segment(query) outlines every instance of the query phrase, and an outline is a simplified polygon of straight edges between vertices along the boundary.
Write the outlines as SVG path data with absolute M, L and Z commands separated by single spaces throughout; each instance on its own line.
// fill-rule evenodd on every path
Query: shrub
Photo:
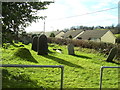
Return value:
M 118 38 L 117 36 L 116 43 L 120 43 L 120 35 Z
M 51 32 L 50 37 L 55 37 L 55 35 L 56 34 L 52 33 Z
M 101 53 L 103 53 L 108 54 L 113 47 L 117 47 L 118 53 L 117 51 L 116 59 L 119 60 L 120 60 L 120 44 L 117 45 L 117 44 L 108 43 L 100 42 L 87 41 L 81 40 L 75 40 L 67 39 L 53 38 L 48 38 L 48 43 L 55 43 L 61 45 L 67 45 L 71 43 L 75 46 L 78 47 L 85 48 L 94 49 Z

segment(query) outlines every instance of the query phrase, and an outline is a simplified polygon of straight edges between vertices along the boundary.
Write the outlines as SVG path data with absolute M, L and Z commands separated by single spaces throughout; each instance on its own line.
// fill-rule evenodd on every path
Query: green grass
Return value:
M 24 47 L 15 47 L 11 45 L 6 49 L 2 49 L 2 64 L 14 64 L 33 65 L 64 65 L 64 88 L 99 88 L 100 72 L 100 67 L 103 66 L 118 66 L 117 64 L 113 63 L 109 63 L 104 61 L 106 58 L 101 54 L 96 51 L 88 49 L 84 49 L 76 47 L 75 48 L 75 56 L 67 54 L 67 47 L 65 46 L 61 46 L 54 44 L 49 44 L 49 49 L 50 51 L 48 55 L 44 55 L 44 56 L 37 55 L 37 52 L 31 50 L 31 44 L 27 45 L 24 45 Z M 3 87 L 6 88 L 38 88 L 42 87 L 49 88 L 59 88 L 60 86 L 60 69 L 58 68 L 12 68 L 4 67 L 3 70 Z M 118 88 L 118 69 L 105 69 L 103 73 L 103 88 Z M 63 50 L 61 54 L 54 51 L 53 52 L 53 48 L 59 48 Z M 17 44 L 20 45 L 20 44 L 21 43 Z
M 120 37 L 120 34 L 115 34 L 116 37 Z

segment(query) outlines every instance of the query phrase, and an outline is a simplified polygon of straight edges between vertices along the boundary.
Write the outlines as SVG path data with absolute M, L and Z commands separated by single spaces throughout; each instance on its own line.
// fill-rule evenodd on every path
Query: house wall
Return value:
M 61 32 L 54 37 L 59 38 L 63 38 L 60 36 L 63 36 L 64 32 Z
M 113 43 L 114 45 L 116 38 L 111 31 L 108 31 L 106 34 L 101 37 L 101 41 L 104 42 L 106 42 Z
M 91 38 L 90 42 L 91 41 L 100 42 L 100 39 L 98 38 Z

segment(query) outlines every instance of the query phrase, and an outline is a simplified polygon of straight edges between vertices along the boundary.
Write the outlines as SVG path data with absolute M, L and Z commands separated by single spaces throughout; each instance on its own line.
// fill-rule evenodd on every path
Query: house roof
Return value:
M 55 35 L 55 36 L 59 34 L 59 33 L 63 31 L 52 31 L 50 32 L 45 32 L 45 34 L 48 38 L 51 34 L 52 33 L 56 34 Z
M 101 38 L 104 34 L 108 32 L 110 30 L 87 30 L 79 36 L 78 37 L 83 39 L 87 39 L 87 40 L 91 38 Z
M 70 30 L 68 31 L 61 37 L 65 38 L 69 38 L 70 34 L 72 37 L 73 38 L 77 36 L 77 35 L 83 31 L 84 30 Z
M 32 31 L 34 32 L 29 32 L 27 33 L 34 34 L 40 34 L 44 32 L 42 31 Z

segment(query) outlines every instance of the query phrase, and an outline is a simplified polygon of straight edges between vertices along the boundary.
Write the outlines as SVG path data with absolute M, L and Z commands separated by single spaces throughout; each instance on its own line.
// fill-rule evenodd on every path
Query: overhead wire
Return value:
M 71 18 L 83 16 L 92 14 L 96 13 L 105 12 L 111 10 L 119 8 L 117 7 L 111 7 L 113 8 L 108 8 L 100 10 L 95 11 L 82 14 L 78 15 L 70 16 L 56 19 L 52 19 L 48 21 L 53 21 L 56 20 L 54 21 L 58 20 L 62 20 Z M 104 20 L 99 20 L 101 21 L 105 21 L 103 22 L 111 20 L 113 19 L 111 19 L 108 19 Z M 91 22 L 87 22 L 83 24 L 91 23 Z M 92 21 L 92 22 L 96 22 L 97 21 Z
M 92 12 L 90 12 L 78 15 L 70 16 L 61 18 L 55 19 L 58 20 L 70 18 L 78 17 L 91 14 L 102 12 L 108 11 L 113 9 L 117 9 L 119 7 L 111 7 L 113 8 L 109 8 L 105 9 Z

